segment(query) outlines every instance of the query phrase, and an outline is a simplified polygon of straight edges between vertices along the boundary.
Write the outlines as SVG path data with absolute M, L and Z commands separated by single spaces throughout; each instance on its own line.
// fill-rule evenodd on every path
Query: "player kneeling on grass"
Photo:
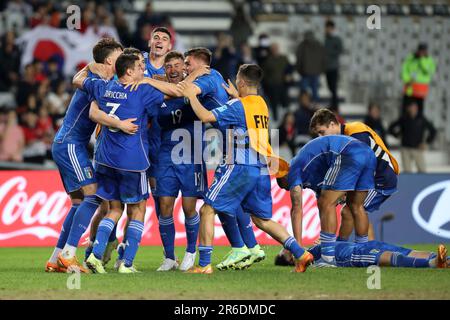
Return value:
M 274 169 L 273 163 L 283 164 L 283 160 L 274 155 L 269 143 L 269 119 L 268 108 L 261 96 L 257 95 L 258 87 L 262 78 L 262 71 L 258 65 L 247 64 L 240 67 L 237 75 L 238 99 L 231 100 L 221 107 L 209 111 L 199 102 L 194 85 L 183 83 L 178 84 L 184 96 L 188 98 L 195 113 L 202 122 L 217 122 L 219 127 L 231 129 L 232 139 L 227 139 L 227 147 L 235 151 L 227 154 L 227 159 L 217 168 L 214 181 L 207 193 L 204 204 L 199 212 L 201 216 L 199 238 L 199 265 L 187 271 L 191 273 L 209 274 L 213 272 L 211 264 L 212 243 L 214 238 L 214 224 L 215 214 L 220 213 L 235 215 L 238 208 L 241 205 L 245 212 L 251 214 L 252 219 L 256 226 L 266 232 L 292 252 L 296 260 L 295 272 L 304 272 L 313 259 L 312 255 L 302 249 L 294 238 L 280 225 L 271 219 L 272 215 L 272 207 L 270 171 L 282 175 L 287 171 L 287 166 Z
M 82 88 L 95 98 L 100 109 L 117 118 L 135 118 L 138 129 L 135 135 L 127 135 L 114 129 L 102 130 L 99 137 L 95 160 L 97 164 L 98 184 L 97 196 L 108 201 L 110 206 L 110 211 L 99 225 L 92 253 L 86 261 L 87 266 L 95 273 L 106 273 L 101 260 L 107 245 L 108 239 L 123 211 L 123 205 L 126 204 L 131 212 L 132 219 L 126 231 L 127 237 L 127 246 L 124 253 L 124 261 L 119 268 L 119 273 L 132 273 L 137 272 L 133 265 L 133 261 L 138 249 L 144 226 L 145 204 L 148 197 L 148 185 L 146 174 L 149 164 L 147 155 L 148 151 L 148 140 L 142 137 L 146 134 L 145 128 L 149 117 L 155 116 L 158 108 L 163 102 L 164 95 L 150 86 L 144 86 L 133 92 L 126 89 L 124 84 L 142 80 L 144 72 L 138 56 L 129 54 L 121 54 L 117 60 L 116 65 L 118 81 L 91 80 L 82 74 L 73 83 Z

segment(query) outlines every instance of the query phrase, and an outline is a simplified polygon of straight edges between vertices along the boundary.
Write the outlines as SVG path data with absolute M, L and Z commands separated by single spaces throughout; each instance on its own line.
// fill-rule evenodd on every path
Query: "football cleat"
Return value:
M 262 261 L 266 258 L 265 252 L 261 249 L 259 245 L 258 245 L 253 248 L 249 249 L 251 253 L 251 255 L 249 259 L 239 262 L 234 265 L 234 269 L 238 270 L 242 270 L 248 268 L 255 263 Z
M 447 251 L 446 247 L 442 244 L 441 243 L 438 247 L 436 261 L 436 268 L 447 268 Z
M 215 266 L 220 270 L 226 270 L 232 268 L 234 268 L 235 265 L 240 262 L 245 261 L 251 257 L 251 253 L 249 249 L 245 246 L 241 248 L 232 248 L 232 250 L 226 255 L 224 260 L 217 265 Z
M 295 267 L 294 272 L 302 273 L 305 272 L 308 266 L 313 263 L 314 259 L 313 255 L 307 251 L 305 251 L 301 257 L 297 259 L 295 259 Z
M 86 264 L 90 270 L 94 273 L 96 273 L 105 274 L 106 272 L 104 268 L 101 260 L 96 258 L 94 254 L 92 252 L 86 261 Z
M 65 269 L 67 273 L 74 273 L 78 272 L 83 273 L 89 273 L 89 270 L 82 266 L 78 261 L 76 256 L 75 256 L 71 258 L 64 258 L 61 252 L 58 256 L 58 258 L 57 262 L 59 267 L 63 270 Z
M 199 266 L 194 266 L 190 269 L 186 271 L 186 273 L 195 274 L 211 274 L 213 273 L 213 269 L 211 265 L 212 264 L 208 264 L 208 265 L 203 267 Z
M 168 271 L 175 270 L 177 269 L 179 265 L 177 261 L 169 258 L 165 258 L 162 264 L 161 265 L 157 270 L 158 271 Z
M 108 243 L 106 247 L 105 251 L 102 258 L 102 262 L 104 266 L 111 260 L 111 257 L 112 251 L 117 249 L 119 243 L 117 239 L 117 238 L 113 241 Z
M 184 271 L 186 271 L 192 268 L 194 265 L 196 257 L 196 252 L 192 253 L 186 252 L 181 264 L 180 263 L 179 270 Z
M 52 273 L 66 273 L 66 268 L 62 268 L 56 263 L 46 262 L 45 272 Z
M 114 268 L 117 272 L 120 266 L 124 261 L 123 259 L 117 259 L 114 265 Z
M 134 265 L 130 266 L 131 267 L 126 267 L 124 263 L 122 262 L 119 267 L 118 269 L 118 273 L 124 274 L 141 273 L 141 272 L 136 269 Z

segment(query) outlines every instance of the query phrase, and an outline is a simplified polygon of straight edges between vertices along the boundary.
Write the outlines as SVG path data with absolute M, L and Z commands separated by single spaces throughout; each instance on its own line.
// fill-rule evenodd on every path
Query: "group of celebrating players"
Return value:
M 299 272 L 304 272 L 310 264 L 324 267 L 382 265 L 413 267 L 448 267 L 446 247 L 439 245 L 437 253 L 415 251 L 369 240 L 369 222 L 367 213 L 375 210 L 396 191 L 398 164 L 375 132 L 361 123 L 339 124 L 333 113 L 326 109 L 318 110 L 311 122 L 311 131 L 320 136 L 303 147 L 289 165 L 274 153 L 269 142 L 269 111 L 264 99 L 258 95 L 258 88 L 263 76 L 261 68 L 254 64 L 243 64 L 236 75 L 236 86 L 225 82 L 220 73 L 210 68 L 211 52 L 205 48 L 192 48 L 184 54 L 171 50 L 171 33 L 164 27 L 153 29 L 148 52 L 141 52 L 134 48 L 124 48 L 112 38 L 101 39 L 93 49 L 93 61 L 74 76 L 73 83 L 77 88 L 52 147 L 52 153 L 72 205 L 66 217 L 56 246 L 46 266 L 46 272 L 61 272 L 106 273 L 104 266 L 110 259 L 112 250 L 117 247 L 118 257 L 114 268 L 120 273 L 139 273 L 133 263 L 142 237 L 149 187 L 154 200 L 165 257 L 158 271 L 180 270 L 189 273 L 212 274 L 211 255 L 213 250 L 214 220 L 217 213 L 233 250 L 216 267 L 220 270 L 247 268 L 266 257 L 256 240 L 251 222 L 283 245 L 284 250 L 280 255 Z M 321 224 L 320 243 L 307 250 L 302 247 L 302 188 L 311 188 L 317 193 Z M 272 220 L 271 175 L 276 176 L 279 186 L 291 192 L 293 237 L 284 227 Z M 213 184 L 208 188 L 204 159 L 207 150 L 203 142 L 206 122 L 216 129 L 224 158 L 216 169 Z M 175 254 L 174 202 L 181 191 L 187 241 L 186 252 L 180 264 Z M 90 224 L 90 239 L 83 265 L 76 258 L 76 248 Z M 115 230 L 126 206 L 127 219 L 122 242 L 118 244 Z M 97 126 L 94 162 L 89 160 L 88 143 Z M 337 240 L 336 205 L 344 201 L 341 226 Z M 200 212 L 196 211 L 197 198 L 205 200 Z M 347 241 L 355 229 L 355 242 Z M 200 255 L 195 265 L 197 250 Z

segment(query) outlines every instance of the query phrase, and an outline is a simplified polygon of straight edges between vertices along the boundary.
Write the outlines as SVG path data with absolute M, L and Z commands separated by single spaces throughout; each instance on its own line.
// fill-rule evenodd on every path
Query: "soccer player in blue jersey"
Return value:
M 279 186 L 290 191 L 292 206 L 291 213 L 294 236 L 300 242 L 302 238 L 302 188 L 310 188 L 318 194 L 318 206 L 321 223 L 320 242 L 321 240 L 322 259 L 321 263 L 331 266 L 335 265 L 335 252 L 337 220 L 335 207 L 337 202 L 345 195 L 347 204 L 352 213 L 355 224 L 356 238 L 367 238 L 368 232 L 368 219 L 364 207 L 364 201 L 369 190 L 375 188 L 374 175 L 376 167 L 376 159 L 374 154 L 368 146 L 359 140 L 350 137 L 333 135 L 316 138 L 307 143 L 291 161 L 288 177 L 278 179 Z
M 262 70 L 256 65 L 242 65 L 237 75 L 237 85 L 240 99 L 234 99 L 221 106 L 210 111 L 201 104 L 197 97 L 198 91 L 195 84 L 179 83 L 184 96 L 188 98 L 195 113 L 202 122 L 216 122 L 222 128 L 230 128 L 231 139 L 227 139 L 227 146 L 234 151 L 228 153 L 226 161 L 217 168 L 214 181 L 207 193 L 204 204 L 200 211 L 201 216 L 199 238 L 200 239 L 199 250 L 200 257 L 198 265 L 187 271 L 193 273 L 209 274 L 213 272 L 211 265 L 212 244 L 214 237 L 214 222 L 215 214 L 224 213 L 235 217 L 238 207 L 242 207 L 247 214 L 251 214 L 253 222 L 262 230 L 269 234 L 292 252 L 296 259 L 296 272 L 304 272 L 313 259 L 312 255 L 302 249 L 294 238 L 280 225 L 271 219 L 272 209 L 271 186 L 269 172 L 262 150 L 258 150 L 257 146 L 248 134 L 249 124 L 246 119 L 250 120 L 257 132 L 265 133 L 268 145 L 268 109 L 263 99 L 257 95 L 258 86 L 262 78 Z M 262 110 L 262 114 L 258 115 L 258 110 Z
M 203 198 L 207 184 L 205 167 L 203 163 L 195 163 L 194 159 L 195 147 L 195 139 L 203 139 L 202 122 L 194 123 L 198 119 L 184 97 L 165 100 L 159 109 L 158 122 L 161 129 L 161 144 L 159 148 L 156 175 L 156 194 L 160 203 L 159 229 L 164 248 L 165 258 L 162 264 L 157 271 L 167 271 L 179 268 L 182 272 L 191 268 L 195 262 L 199 223 L 200 219 L 196 209 L 197 198 Z M 174 250 L 175 230 L 173 218 L 173 212 L 175 200 L 181 190 L 182 197 L 182 206 L 185 216 L 185 222 L 187 242 L 186 252 L 180 266 L 176 260 Z M 165 63 L 166 77 L 170 83 L 176 84 L 183 80 L 185 68 L 183 53 L 172 51 L 165 56 Z M 201 156 L 202 147 L 200 143 L 199 152 Z
M 97 177 L 99 184 L 96 196 L 109 201 L 110 211 L 99 225 L 92 253 L 86 261 L 87 266 L 95 273 L 106 273 L 101 260 L 111 233 L 122 214 L 125 203 L 131 212 L 131 220 L 126 231 L 127 237 L 127 246 L 124 253 L 124 260 L 118 269 L 119 273 L 133 273 L 137 271 L 133 264 L 134 258 L 137 252 L 144 228 L 145 204 L 148 197 L 148 186 L 146 171 L 150 164 L 148 158 L 148 145 L 146 125 L 149 117 L 156 117 L 158 108 L 163 102 L 164 95 L 150 86 L 143 86 L 134 92 L 124 88 L 127 83 L 142 80 L 144 71 L 137 55 L 121 54 L 116 61 L 116 72 L 119 80 L 107 81 L 86 78 L 84 74 L 74 80 L 74 84 L 83 88 L 95 98 L 101 110 L 116 118 L 137 118 L 138 132 L 134 135 L 126 135 L 114 129 L 101 130 L 95 156 L 97 167 Z
M 375 177 L 375 189 L 369 191 L 364 203 L 364 208 L 369 213 L 378 210 L 381 205 L 393 194 L 397 191 L 397 185 L 399 168 L 396 160 L 389 151 L 380 137 L 370 128 L 364 124 L 359 122 L 352 122 L 344 124 L 339 123 L 334 113 L 327 109 L 321 109 L 316 111 L 311 120 L 310 127 L 311 131 L 319 136 L 344 134 L 357 139 L 365 143 L 371 147 L 377 159 L 377 165 Z M 342 221 L 339 233 L 340 240 L 347 241 L 353 230 L 353 219 L 349 208 L 345 205 L 341 212 Z M 369 226 L 369 241 L 374 239 L 373 227 Z M 362 239 L 358 239 L 363 242 L 368 240 Z
M 370 241 L 363 243 L 348 242 L 344 241 L 340 241 L 336 243 L 335 251 L 336 265 L 339 267 L 359 267 L 366 268 L 372 265 L 392 267 L 423 268 L 448 268 L 450 265 L 450 261 L 447 256 L 447 250 L 443 244 L 438 246 L 437 253 L 413 250 L 379 241 Z M 319 243 L 307 250 L 314 256 L 314 260 L 320 260 L 322 251 Z
M 64 187 L 71 199 L 72 206 L 66 217 L 56 246 L 53 253 L 46 266 L 46 271 L 50 272 L 59 271 L 65 271 L 70 267 L 77 268 L 83 272 L 87 271 L 78 263 L 75 255 L 79 240 L 86 229 L 99 203 L 99 199 L 95 197 L 96 187 L 96 180 L 93 168 L 89 158 L 87 149 L 90 138 L 97 124 L 89 119 L 89 106 L 92 98 L 87 92 L 78 89 L 75 92 L 69 105 L 62 125 L 55 136 L 52 151 L 53 158 L 60 172 Z M 108 78 L 113 77 L 115 61 L 122 51 L 122 46 L 111 38 L 106 38 L 99 41 L 93 48 L 93 56 L 95 61 L 103 67 L 100 72 L 103 77 Z M 135 127 L 130 120 L 120 121 L 106 116 L 107 121 L 103 123 L 126 130 L 131 126 Z M 89 71 L 89 77 L 99 78 L 100 76 Z M 60 258 L 58 267 L 58 255 Z M 105 118 L 99 117 L 100 121 Z
M 247 261 L 246 268 L 252 263 L 260 261 L 265 258 L 265 254 L 258 244 L 255 237 L 251 224 L 250 216 L 243 211 L 241 207 L 237 207 L 237 213 L 232 215 L 221 212 L 218 215 L 228 239 L 232 247 L 232 251 L 216 266 L 221 270 L 225 270 L 229 268 L 233 268 L 241 262 Z M 211 68 L 211 73 L 198 78 L 194 82 L 193 88 L 203 106 L 208 110 L 212 110 L 225 104 L 229 99 L 228 93 L 225 89 L 225 82 L 220 73 Z M 202 66 L 211 64 L 211 53 L 208 49 L 200 47 L 188 50 L 185 54 L 185 61 L 187 73 L 190 74 Z M 225 139 L 225 127 L 219 127 L 222 133 L 223 138 Z M 222 156 L 226 156 L 225 148 Z M 218 125 L 213 123 L 213 127 Z

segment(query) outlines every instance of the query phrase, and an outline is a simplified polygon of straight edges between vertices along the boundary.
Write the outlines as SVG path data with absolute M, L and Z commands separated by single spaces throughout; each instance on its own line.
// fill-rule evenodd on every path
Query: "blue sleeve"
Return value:
M 215 117 L 219 126 L 222 127 L 227 127 L 231 125 L 238 125 L 246 127 L 244 110 L 242 104 L 237 98 L 228 102 L 221 107 L 211 110 Z
M 297 161 L 295 160 L 298 158 L 294 158 L 291 162 L 291 163 L 288 175 L 288 184 L 289 190 L 290 190 L 297 186 L 302 186 L 303 183 L 301 173 L 301 169 L 300 165 L 297 165 Z
M 198 86 L 201 90 L 201 92 L 200 96 L 204 96 L 215 92 L 215 88 L 213 84 L 212 77 L 209 75 L 204 75 L 195 80 L 193 83 Z
M 86 91 L 92 98 L 92 100 L 99 100 L 100 97 L 104 94 L 104 90 L 108 81 L 101 79 L 89 77 L 83 81 L 82 89 Z
M 360 141 L 365 143 L 366 144 L 370 147 L 371 146 L 370 141 L 370 134 L 367 132 L 363 132 L 359 133 L 356 133 L 350 136 Z
M 157 116 L 159 107 L 164 103 L 164 94 L 160 91 L 150 86 L 145 86 L 146 90 L 144 91 L 143 92 L 142 100 L 141 101 L 143 102 L 149 117 L 155 117 Z

